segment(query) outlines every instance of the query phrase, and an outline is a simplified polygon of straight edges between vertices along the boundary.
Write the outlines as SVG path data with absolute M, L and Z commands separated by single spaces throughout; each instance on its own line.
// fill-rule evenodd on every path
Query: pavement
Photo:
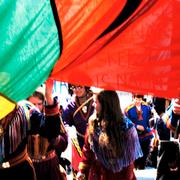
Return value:
M 146 169 L 142 170 L 135 170 L 135 173 L 137 180 L 155 180 L 156 178 L 156 169 L 147 167 Z M 70 174 L 67 176 L 67 180 L 73 180 L 73 178 L 72 174 Z
M 135 170 L 135 174 L 137 178 L 137 180 L 155 180 L 156 179 L 156 175 L 157 171 L 155 168 L 147 167 L 145 168 L 147 169 L 141 170 Z

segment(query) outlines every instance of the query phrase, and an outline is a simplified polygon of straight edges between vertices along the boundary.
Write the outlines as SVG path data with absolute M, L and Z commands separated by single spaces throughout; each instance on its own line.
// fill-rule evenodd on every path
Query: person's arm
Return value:
M 175 99 L 173 108 L 173 112 L 178 115 L 180 115 L 180 98 L 176 98 L 178 99 Z
M 163 120 L 166 125 L 166 127 L 170 129 L 171 130 L 173 131 L 171 132 L 175 132 L 178 120 L 180 119 L 180 98 L 176 99 L 174 99 L 176 100 L 172 102 L 166 111 L 162 118 Z
M 57 137 L 52 139 L 50 142 L 52 148 L 55 149 L 60 153 L 64 152 L 66 149 L 68 145 L 68 136 L 66 132 L 62 133 L 60 133 Z
M 89 138 L 88 129 L 87 130 L 85 136 L 85 143 L 83 147 L 82 154 L 82 160 L 79 164 L 78 170 L 77 177 L 78 180 L 83 180 L 89 178 L 85 176 L 88 176 L 89 170 L 89 169 L 95 158 L 94 154 L 90 147 L 90 144 L 88 138 Z
M 62 114 L 62 118 L 65 126 L 66 128 L 70 127 L 74 125 L 74 121 L 73 114 L 76 109 L 75 104 L 73 101 L 69 103 L 65 109 Z
M 53 97 L 53 90 L 54 80 L 52 79 L 47 79 L 45 83 L 46 84 L 45 93 L 46 102 L 45 107 L 45 127 L 46 135 L 50 141 L 54 138 L 57 139 L 57 138 L 60 134 L 60 122 L 61 124 L 60 117 L 58 103 L 57 97 Z
M 49 79 L 46 80 L 45 85 L 46 85 L 45 88 L 45 92 L 46 104 L 49 105 L 53 105 L 54 104 L 54 100 L 52 95 L 53 91 L 54 80 L 49 78 Z

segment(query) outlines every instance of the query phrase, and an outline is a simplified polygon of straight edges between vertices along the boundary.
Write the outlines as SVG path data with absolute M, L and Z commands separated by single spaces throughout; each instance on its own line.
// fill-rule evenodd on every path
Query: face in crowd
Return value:
M 134 102 L 136 106 L 140 106 L 142 101 L 143 101 L 143 96 L 139 95 L 134 95 Z
M 45 99 L 43 94 L 39 92 L 35 91 L 37 92 L 32 93 L 34 94 L 27 99 L 32 103 L 38 108 L 40 112 L 43 112 L 44 106 L 44 101 Z
M 79 86 L 73 85 L 72 84 L 71 89 L 76 96 L 79 97 L 84 97 L 86 95 L 86 91 L 85 86 Z

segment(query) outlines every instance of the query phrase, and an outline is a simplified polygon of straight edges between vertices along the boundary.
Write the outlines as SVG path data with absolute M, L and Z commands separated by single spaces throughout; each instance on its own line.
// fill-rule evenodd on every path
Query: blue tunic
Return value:
M 141 114 L 139 115 L 136 107 L 135 104 L 132 104 L 128 106 L 125 110 L 125 114 L 135 125 L 137 128 L 137 125 L 141 125 L 143 126 L 145 130 L 143 131 L 136 130 L 138 131 L 139 140 L 142 141 L 147 140 L 145 139 L 153 138 L 153 133 L 151 129 L 150 128 L 149 124 L 149 120 L 151 116 L 151 110 L 149 106 L 144 102 L 142 102 L 141 105 L 141 112 L 140 112 Z

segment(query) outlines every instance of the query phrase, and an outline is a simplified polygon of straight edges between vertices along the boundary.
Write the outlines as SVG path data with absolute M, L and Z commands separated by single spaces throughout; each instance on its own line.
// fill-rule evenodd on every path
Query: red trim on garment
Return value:
M 55 115 L 59 113 L 59 109 L 57 104 L 56 106 L 52 107 L 45 107 L 45 112 L 46 116 L 51 116 Z
M 143 138 L 153 135 L 153 132 L 152 131 L 143 135 L 139 135 L 139 138 Z

